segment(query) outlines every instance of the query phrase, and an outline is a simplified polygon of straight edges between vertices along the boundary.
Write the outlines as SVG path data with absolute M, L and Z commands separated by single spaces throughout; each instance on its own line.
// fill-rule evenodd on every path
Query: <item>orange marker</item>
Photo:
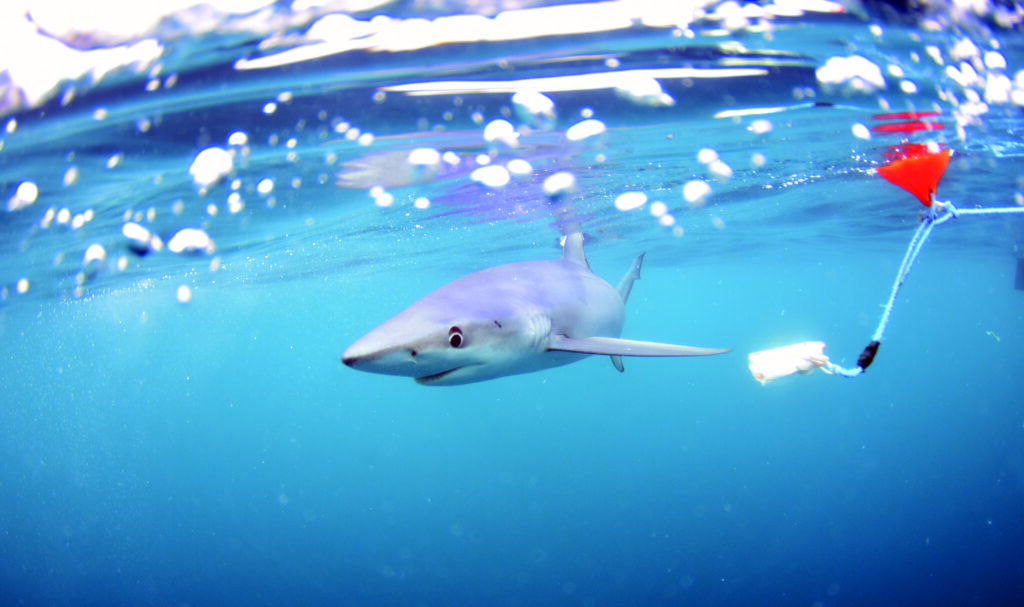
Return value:
M 883 178 L 915 195 L 925 206 L 930 207 L 939 181 L 947 167 L 952 154 L 952 150 L 947 149 L 936 152 L 928 152 L 913 146 L 908 146 L 898 151 L 900 157 L 879 168 L 878 172 Z

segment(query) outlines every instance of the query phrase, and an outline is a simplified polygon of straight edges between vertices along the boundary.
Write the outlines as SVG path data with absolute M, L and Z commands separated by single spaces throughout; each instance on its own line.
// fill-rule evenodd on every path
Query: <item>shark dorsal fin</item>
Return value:
M 583 247 L 584 239 L 582 232 L 575 232 L 565 236 L 563 247 L 563 259 L 589 269 L 590 267 L 585 255 Z
M 640 254 L 633 262 L 630 268 L 623 277 L 620 282 L 617 289 L 624 304 L 627 302 L 633 285 L 634 281 L 640 278 L 640 272 L 645 254 Z

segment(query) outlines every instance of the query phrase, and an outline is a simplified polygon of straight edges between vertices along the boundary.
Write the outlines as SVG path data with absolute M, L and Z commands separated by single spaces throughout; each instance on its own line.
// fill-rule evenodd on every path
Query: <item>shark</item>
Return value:
M 428 294 L 351 344 L 340 357 L 346 366 L 365 372 L 410 377 L 425 386 L 452 386 L 538 371 L 571 363 L 592 355 L 608 355 L 617 371 L 624 371 L 622 357 L 683 357 L 721 354 L 731 350 L 621 339 L 626 305 L 634 283 L 639 278 L 644 255 L 638 255 L 616 288 L 594 273 L 584 255 L 584 234 L 577 232 L 564 237 L 562 258 L 519 262 L 489 268 L 458 278 Z

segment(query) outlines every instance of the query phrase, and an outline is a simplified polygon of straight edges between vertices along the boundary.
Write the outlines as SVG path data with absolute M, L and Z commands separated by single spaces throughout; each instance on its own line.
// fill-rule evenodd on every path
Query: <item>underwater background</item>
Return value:
M 4 8 L 0 61 L 0 605 L 924 605 L 1017 605 L 1024 595 L 1024 216 L 965 216 L 936 227 L 899 295 L 877 359 L 866 374 L 849 380 L 816 371 L 761 386 L 746 367 L 748 352 L 819 339 L 834 362 L 851 367 L 874 330 L 924 206 L 875 172 L 898 145 L 925 144 L 954 151 L 936 195 L 961 207 L 1019 207 L 1024 199 L 1024 9 L 1013 2 L 894 4 L 793 0 L 745 4 L 733 2 L 269 1 L 74 4 L 17 1 Z M 644 270 L 628 304 L 623 337 L 734 349 L 723 357 L 626 360 L 623 375 L 601 356 L 542 372 L 456 387 L 423 387 L 406 378 L 359 373 L 338 360 L 350 343 L 426 293 L 462 275 L 497 264 L 560 256 L 559 236 L 579 228 L 594 272 L 615 284 L 636 254 L 647 252 Z

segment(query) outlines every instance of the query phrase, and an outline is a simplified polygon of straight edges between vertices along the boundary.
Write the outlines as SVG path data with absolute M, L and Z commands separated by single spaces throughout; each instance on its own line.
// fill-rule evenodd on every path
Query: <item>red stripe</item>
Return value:
M 943 130 L 944 126 L 939 122 L 915 121 L 902 122 L 881 124 L 871 127 L 871 131 L 877 133 L 905 133 L 922 131 Z
M 939 116 L 941 112 L 935 111 L 922 111 L 920 112 L 914 111 L 908 112 L 901 112 L 878 114 L 871 116 L 875 120 L 917 120 L 915 119 Z

